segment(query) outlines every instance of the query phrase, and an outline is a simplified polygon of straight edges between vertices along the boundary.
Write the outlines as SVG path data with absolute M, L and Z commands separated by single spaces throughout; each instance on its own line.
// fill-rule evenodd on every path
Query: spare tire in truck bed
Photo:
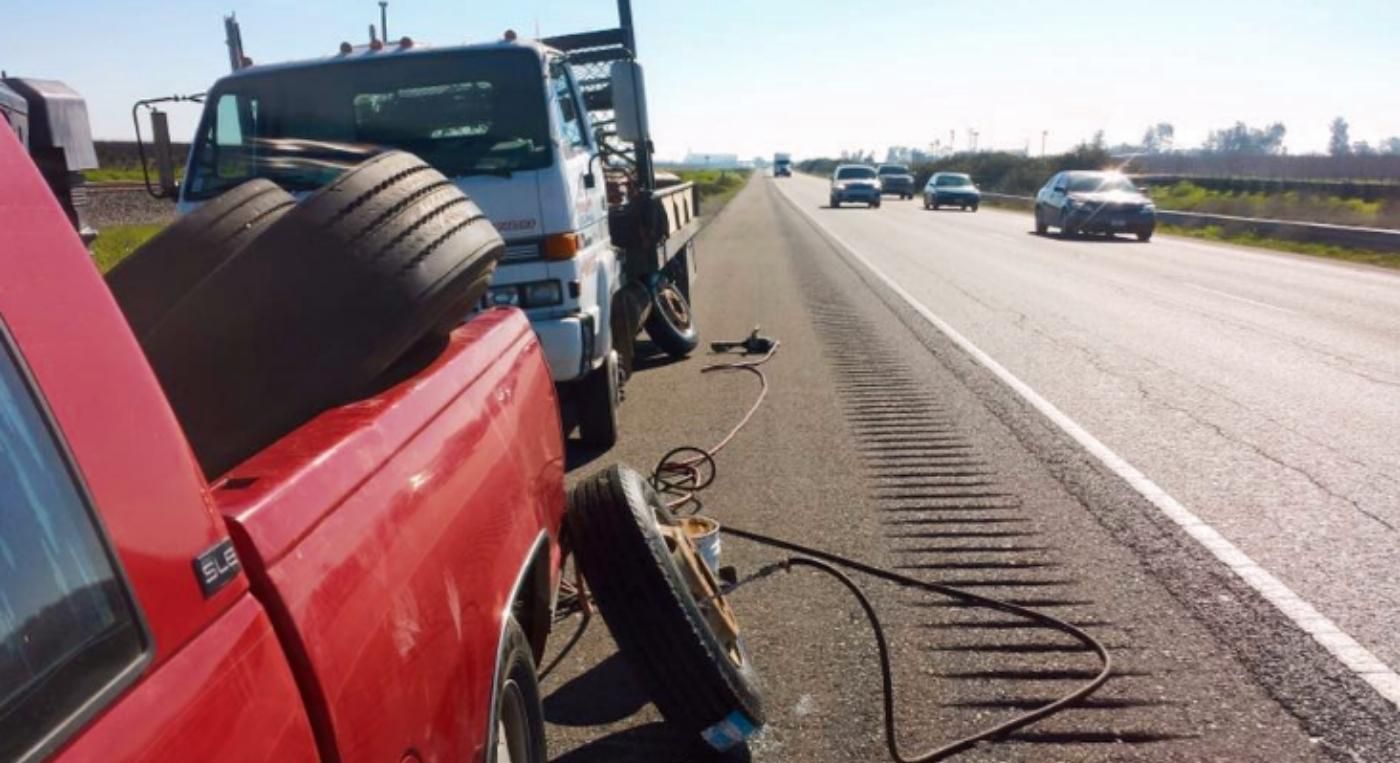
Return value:
M 201 281 L 243 246 L 296 204 L 293 197 L 268 179 L 254 179 L 233 188 L 172 223 L 122 261 L 106 275 L 106 281 L 137 337 L 142 338 L 184 297 Z
M 389 151 L 354 167 L 280 217 L 200 283 L 174 307 L 142 343 L 207 476 L 217 476 L 324 409 L 363 394 L 387 368 L 427 335 L 445 333 L 460 322 L 479 300 L 505 247 L 501 237 L 475 204 L 442 175 L 411 154 Z

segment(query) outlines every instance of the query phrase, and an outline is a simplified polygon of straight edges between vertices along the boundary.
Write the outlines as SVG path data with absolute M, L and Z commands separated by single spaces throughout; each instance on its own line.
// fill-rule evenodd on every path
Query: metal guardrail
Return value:
M 1347 226 L 1319 223 L 1240 217 L 1236 216 L 1164 210 L 1158 209 L 1157 219 L 1160 223 L 1195 228 L 1216 226 L 1228 233 L 1251 233 L 1264 237 L 1309 243 L 1343 246 L 1380 252 L 1400 254 L 1400 230 Z M 1034 198 L 1027 196 L 982 192 L 985 199 L 1027 210 L 1032 209 Z

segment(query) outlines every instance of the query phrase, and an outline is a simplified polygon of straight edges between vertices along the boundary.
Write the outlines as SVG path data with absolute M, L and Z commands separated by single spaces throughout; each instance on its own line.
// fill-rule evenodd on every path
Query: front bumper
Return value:
M 880 188 L 876 186 L 854 186 L 841 189 L 833 189 L 831 193 L 833 198 L 840 202 L 854 201 L 867 203 L 877 201 L 881 198 Z
M 935 192 L 927 194 L 930 202 L 942 205 L 962 205 L 975 206 L 980 204 L 980 194 L 976 193 L 958 192 Z
M 1156 217 L 1155 212 L 1131 209 L 1125 210 L 1115 209 L 1110 207 L 1086 208 L 1081 207 L 1067 213 L 1065 218 L 1068 225 L 1075 229 L 1087 232 L 1136 232 L 1155 228 Z
M 532 320 L 532 326 L 539 339 L 554 381 L 560 383 L 581 379 L 597 365 L 595 357 L 597 340 L 596 322 L 592 315 L 578 314 L 559 318 Z

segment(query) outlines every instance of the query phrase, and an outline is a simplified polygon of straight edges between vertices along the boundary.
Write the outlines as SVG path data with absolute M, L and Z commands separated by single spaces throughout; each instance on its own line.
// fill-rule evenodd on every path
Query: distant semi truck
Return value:
M 792 173 L 790 155 L 785 153 L 776 153 L 774 160 L 774 177 L 790 177 Z

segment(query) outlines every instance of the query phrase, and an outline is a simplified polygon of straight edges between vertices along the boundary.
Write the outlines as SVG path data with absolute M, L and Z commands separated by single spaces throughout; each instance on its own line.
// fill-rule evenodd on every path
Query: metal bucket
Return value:
M 720 525 L 717 521 L 708 517 L 696 515 L 682 518 L 682 524 L 687 535 L 695 545 L 697 551 L 713 574 L 718 574 L 721 549 Z

